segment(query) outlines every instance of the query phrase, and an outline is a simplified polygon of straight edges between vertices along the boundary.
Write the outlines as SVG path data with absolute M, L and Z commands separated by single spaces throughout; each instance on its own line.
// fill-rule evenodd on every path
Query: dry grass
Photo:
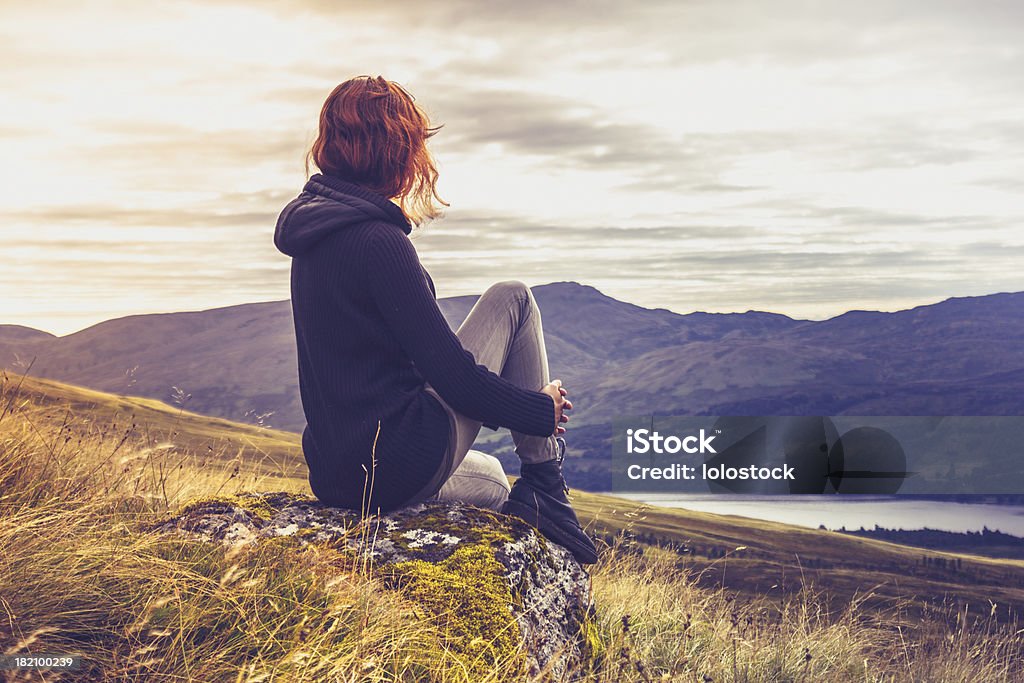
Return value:
M 0 619 L 0 653 L 74 653 L 83 656 L 83 669 L 66 673 L 4 672 L 10 680 L 347 681 L 467 681 L 467 665 L 446 647 L 444 629 L 428 620 L 420 609 L 364 572 L 353 558 L 325 547 L 301 547 L 291 538 L 231 549 L 190 539 L 141 532 L 140 528 L 196 496 L 262 488 L 272 476 L 246 465 L 259 451 L 191 450 L 173 442 L 188 427 L 176 418 L 161 431 L 119 418 L 106 423 L 93 422 L 94 413 L 75 415 L 17 390 L 16 380 L 6 379 L 0 392 Z M 305 480 L 281 476 L 273 478 L 273 489 L 305 490 Z
M 208 419 L 157 407 L 145 419 L 108 404 L 97 394 L 88 405 L 53 401 L 42 384 L 19 385 L 19 378 L 4 378 L 0 392 L 0 653 L 78 653 L 86 664 L 77 672 L 5 672 L 10 680 L 207 681 L 521 681 L 518 662 L 496 662 L 482 675 L 448 647 L 445 627 L 405 595 L 386 588 L 365 566 L 330 548 L 298 545 L 288 538 L 235 549 L 138 531 L 141 526 L 196 496 L 262 489 L 308 491 L 285 454 L 279 472 L 267 464 L 268 442 L 282 438 L 252 429 L 247 440 L 220 438 Z M 856 600 L 839 613 L 829 613 L 810 590 L 779 600 L 736 598 L 730 592 L 702 587 L 697 568 L 683 566 L 674 553 L 617 541 L 593 570 L 598 616 L 591 632 L 592 659 L 583 675 L 590 681 L 1018 681 L 1024 679 L 1022 632 L 971 610 L 926 622 L 864 610 Z
M 772 681 L 872 682 L 893 681 L 964 681 L 1009 682 L 1022 680 L 1024 644 L 1021 633 L 998 621 L 987 611 L 977 617 L 951 615 L 951 621 L 907 619 L 898 608 L 888 615 L 861 607 L 869 594 L 848 604 L 839 613 L 828 613 L 821 598 L 808 589 L 780 601 L 766 598 L 738 599 L 731 592 L 701 588 L 698 576 L 681 568 L 676 554 L 652 548 L 636 550 L 621 544 L 605 553 L 594 572 L 600 639 L 604 647 L 603 670 L 592 673 L 592 681 L 694 681 L 698 683 Z

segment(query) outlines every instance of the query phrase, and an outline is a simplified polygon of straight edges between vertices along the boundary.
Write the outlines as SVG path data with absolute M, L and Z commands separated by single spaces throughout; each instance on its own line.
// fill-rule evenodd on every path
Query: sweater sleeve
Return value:
M 376 230 L 367 245 L 364 266 L 371 294 L 379 310 L 404 350 L 424 377 L 447 403 L 460 413 L 484 423 L 501 425 L 518 432 L 539 436 L 549 436 L 556 430 L 554 400 L 542 391 L 520 388 L 477 362 L 472 354 L 464 348 L 442 314 L 428 285 L 416 251 L 410 240 L 400 231 L 389 228 Z

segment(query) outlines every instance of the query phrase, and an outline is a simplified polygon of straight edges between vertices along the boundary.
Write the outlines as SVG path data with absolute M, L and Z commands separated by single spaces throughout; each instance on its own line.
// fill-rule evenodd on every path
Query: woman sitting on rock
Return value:
M 576 519 L 561 470 L 565 446 L 562 436 L 572 405 L 560 380 L 550 381 L 540 311 L 529 288 L 513 279 L 492 285 L 479 298 L 456 333 L 452 331 L 438 307 L 434 286 L 409 237 L 413 228 L 440 214 L 436 167 L 425 142 L 438 131 L 408 93 L 393 81 L 363 76 L 339 84 L 327 98 L 320 113 L 319 132 L 306 159 L 321 171 L 310 176 L 299 195 L 285 206 L 276 223 L 275 246 L 291 258 L 291 297 L 297 346 L 300 393 L 307 424 L 301 439 L 312 491 L 325 504 L 369 512 L 386 511 L 429 500 L 458 501 L 491 508 L 526 519 L 550 539 L 568 548 L 583 564 L 596 562 L 596 548 Z M 521 463 L 521 476 L 511 488 L 498 459 L 471 448 L 482 425 L 509 428 Z

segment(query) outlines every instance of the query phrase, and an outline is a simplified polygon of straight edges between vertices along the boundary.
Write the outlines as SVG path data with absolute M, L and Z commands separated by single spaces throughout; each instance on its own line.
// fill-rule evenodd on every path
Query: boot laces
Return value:
M 560 470 L 565 457 L 566 443 L 564 438 L 560 436 L 555 438 L 558 448 L 558 452 L 556 459 Z M 562 487 L 565 494 L 569 494 L 570 490 L 563 476 L 562 479 Z

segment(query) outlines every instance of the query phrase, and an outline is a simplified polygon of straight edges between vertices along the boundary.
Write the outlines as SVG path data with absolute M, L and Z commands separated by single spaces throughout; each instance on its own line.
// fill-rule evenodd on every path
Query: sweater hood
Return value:
M 406 234 L 411 233 L 411 224 L 397 205 L 378 193 L 337 177 L 318 173 L 310 177 L 298 196 L 287 204 L 278 217 L 274 238 L 275 246 L 284 254 L 294 257 L 312 250 L 324 238 L 350 226 L 371 221 L 380 221 L 396 225 Z

